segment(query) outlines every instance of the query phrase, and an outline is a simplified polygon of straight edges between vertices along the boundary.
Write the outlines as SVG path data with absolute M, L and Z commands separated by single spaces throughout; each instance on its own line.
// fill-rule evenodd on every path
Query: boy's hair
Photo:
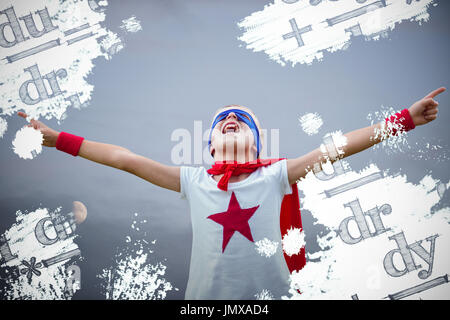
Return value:
M 215 119 L 219 113 L 225 109 L 240 109 L 249 113 L 252 117 L 256 125 L 259 132 L 260 138 L 261 147 L 260 152 L 260 156 L 262 151 L 264 143 L 264 135 L 262 131 L 261 132 L 261 127 L 260 123 L 258 119 L 254 113 L 250 108 L 235 104 L 231 104 L 233 105 L 228 105 L 220 108 L 215 111 L 210 127 L 211 127 Z M 211 155 L 214 157 L 214 154 Z M 256 143 L 256 141 L 253 142 Z

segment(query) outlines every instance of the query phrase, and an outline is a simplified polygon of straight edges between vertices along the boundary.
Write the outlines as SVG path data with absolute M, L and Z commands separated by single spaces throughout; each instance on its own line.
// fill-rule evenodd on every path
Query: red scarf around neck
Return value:
M 258 159 L 254 161 L 243 163 L 237 163 L 237 161 L 217 161 L 207 172 L 213 175 L 218 175 L 223 174 L 218 184 L 219 189 L 226 191 L 228 190 L 228 183 L 231 176 L 237 176 L 243 173 L 252 173 L 260 167 L 270 165 L 276 162 L 285 159 L 283 158 L 279 158 L 277 159 Z M 280 218 L 280 229 L 282 237 L 292 228 L 298 228 L 302 230 L 302 226 L 300 208 L 297 184 L 295 183 L 291 185 L 292 189 L 292 193 L 284 196 L 281 207 Z M 290 272 L 298 271 L 304 267 L 306 263 L 305 248 L 303 247 L 298 254 L 288 256 L 283 250 L 284 257 Z

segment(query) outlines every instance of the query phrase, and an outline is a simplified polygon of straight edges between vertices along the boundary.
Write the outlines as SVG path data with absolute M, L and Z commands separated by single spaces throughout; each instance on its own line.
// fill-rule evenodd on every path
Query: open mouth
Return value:
M 225 134 L 231 133 L 235 133 L 239 132 L 239 126 L 237 122 L 227 122 L 222 128 L 222 133 Z

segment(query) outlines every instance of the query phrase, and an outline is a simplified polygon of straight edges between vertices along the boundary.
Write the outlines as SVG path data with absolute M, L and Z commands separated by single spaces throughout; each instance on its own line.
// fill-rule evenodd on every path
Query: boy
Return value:
M 290 200 L 298 203 L 296 181 L 305 176 L 310 169 L 318 170 L 327 159 L 333 162 L 337 159 L 322 153 L 320 148 L 296 159 L 260 159 L 261 141 L 259 121 L 251 110 L 237 105 L 231 105 L 218 110 L 213 119 L 209 144 L 215 163 L 209 171 L 202 167 L 168 166 L 136 154 L 127 149 L 118 146 L 91 141 L 63 132 L 58 132 L 33 119 L 29 125 L 42 132 L 44 145 L 131 173 L 161 187 L 178 192 L 189 201 L 193 233 L 192 252 L 188 284 L 185 295 L 185 299 L 253 299 L 264 294 L 279 299 L 289 291 L 289 271 L 300 269 L 304 264 L 304 247 L 300 259 L 291 262 L 280 247 L 282 236 L 280 232 L 280 209 L 284 206 L 283 199 L 290 194 L 295 196 Z M 347 143 L 343 148 L 343 158 L 366 149 L 399 131 L 407 131 L 436 119 L 439 105 L 433 98 L 446 89 L 439 88 L 401 112 L 377 124 L 347 133 Z M 278 247 L 269 257 L 259 254 L 254 243 L 267 239 Z M 26 114 L 19 111 L 18 116 L 26 118 Z

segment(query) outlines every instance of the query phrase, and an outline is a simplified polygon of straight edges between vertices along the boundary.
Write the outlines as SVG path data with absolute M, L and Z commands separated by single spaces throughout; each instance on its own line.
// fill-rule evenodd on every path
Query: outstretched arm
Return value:
M 180 192 L 180 168 L 175 166 L 167 166 L 145 157 L 136 154 L 125 148 L 115 145 L 97 142 L 84 139 L 78 152 L 78 156 L 82 157 L 86 159 L 131 173 L 158 186 L 171 190 Z M 32 119 L 28 126 L 40 131 L 43 135 L 43 145 L 47 147 L 56 147 L 56 142 L 60 133 L 50 128 L 43 123 L 39 121 Z M 27 118 L 26 114 L 22 112 L 17 112 L 20 117 Z
M 165 165 L 153 160 L 134 153 L 129 150 L 119 146 L 91 141 L 84 139 L 79 151 L 78 155 L 86 159 L 122 170 L 133 174 L 147 181 L 160 187 L 175 191 L 180 192 L 180 167 Z
M 367 127 L 355 130 L 345 134 L 347 143 L 341 149 L 344 153 L 338 158 L 344 158 L 367 149 L 389 137 L 388 135 L 379 133 L 385 130 L 383 122 Z M 322 152 L 319 147 L 311 152 L 298 158 L 287 160 L 287 165 L 289 181 L 292 184 L 312 170 L 322 169 L 322 165 L 328 160 L 333 162 L 339 159 L 335 157 L 330 157 Z M 408 109 L 415 126 L 422 125 L 430 122 L 437 118 L 438 104 L 433 98 L 447 89 L 442 87 L 435 90 L 420 100 L 416 102 Z

